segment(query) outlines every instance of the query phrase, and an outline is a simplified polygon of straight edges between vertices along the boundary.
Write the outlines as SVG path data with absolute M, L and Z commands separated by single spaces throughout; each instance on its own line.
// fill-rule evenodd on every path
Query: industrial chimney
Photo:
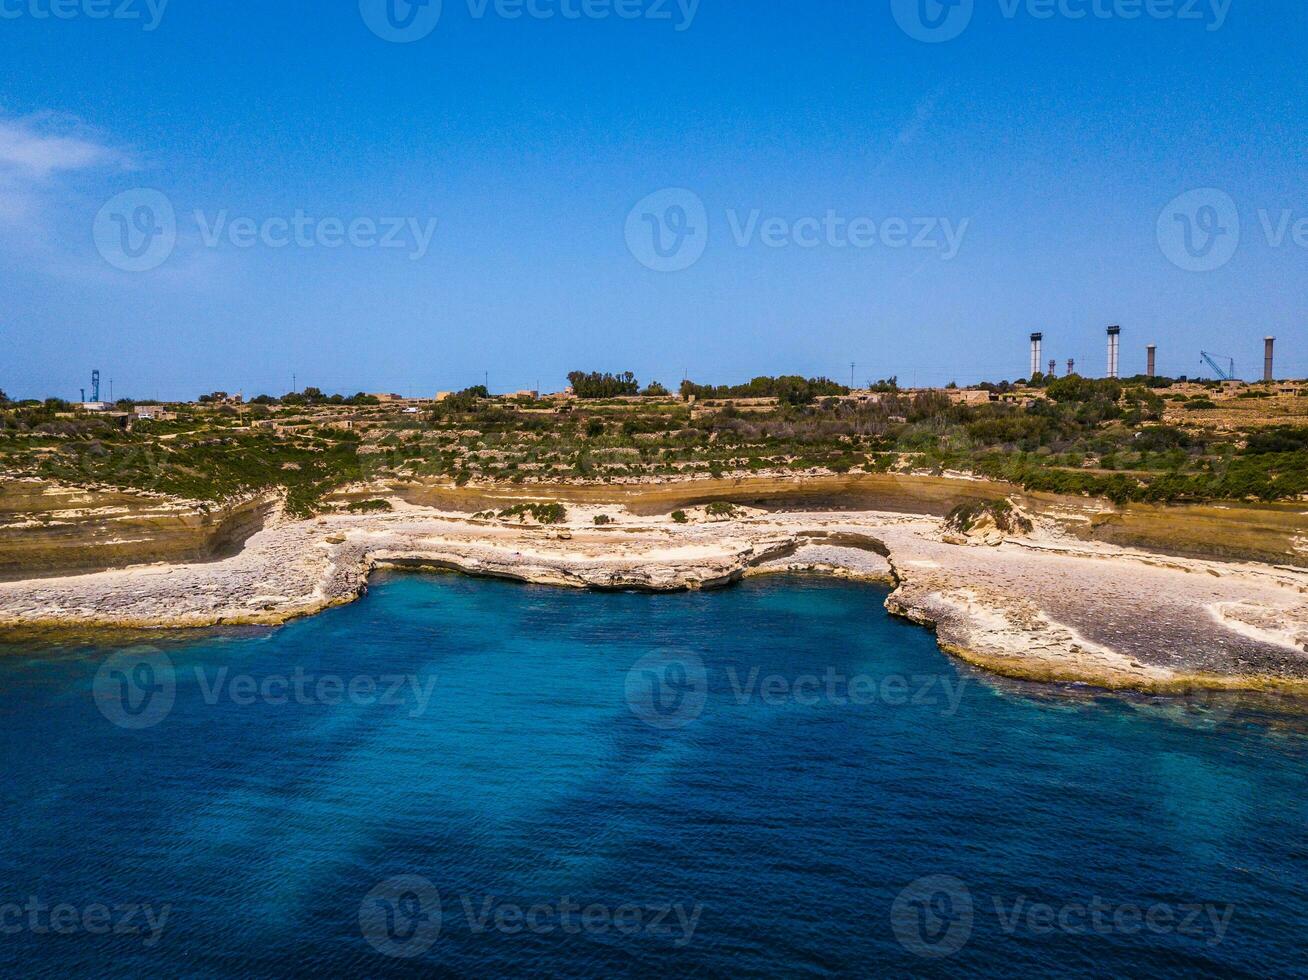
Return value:
M 1068 359 L 1067 364 L 1067 375 L 1070 376 L 1075 373 L 1075 359 Z
M 1031 334 L 1031 360 L 1030 377 L 1036 376 L 1040 371 L 1042 356 L 1042 346 L 1043 334 L 1038 332 Z
M 1266 337 L 1265 342 L 1264 381 L 1269 383 L 1274 381 L 1274 337 Z
M 1056 368 L 1057 364 L 1056 360 L 1051 359 L 1048 363 L 1048 377 L 1051 379 L 1056 378 Z
M 1147 350 L 1147 376 L 1151 378 L 1156 377 L 1156 357 L 1157 349 L 1156 345 L 1148 345 Z
M 1108 339 L 1108 378 L 1115 379 L 1119 377 L 1119 362 L 1120 336 L 1121 330 L 1120 326 L 1110 326 L 1107 331 Z

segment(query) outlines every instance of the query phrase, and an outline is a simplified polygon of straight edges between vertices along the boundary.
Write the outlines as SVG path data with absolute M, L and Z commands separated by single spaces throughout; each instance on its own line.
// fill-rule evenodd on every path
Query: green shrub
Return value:
M 989 515 L 999 530 L 1008 533 L 1016 532 L 1029 533 L 1033 528 L 1032 523 L 1016 511 L 1007 499 L 987 501 L 969 502 L 956 506 L 946 518 L 946 526 L 952 530 L 965 533 L 973 529 L 984 516 Z
M 1269 453 L 1290 453 L 1308 449 L 1308 427 L 1280 426 L 1272 429 L 1251 434 L 1245 452 L 1250 455 Z
M 367 500 L 351 502 L 347 507 L 348 512 L 356 514 L 387 512 L 393 511 L 393 506 L 389 501 L 382 499 L 371 499 Z
M 1121 398 L 1122 388 L 1120 382 L 1112 379 L 1088 379 L 1073 374 L 1049 383 L 1046 389 L 1048 396 L 1056 402 L 1075 402 L 1080 403 L 1103 399 L 1114 403 Z
M 529 516 L 542 525 L 552 525 L 565 522 L 567 518 L 567 511 L 563 504 L 556 502 L 541 504 L 534 503 L 520 504 L 501 510 L 498 516 L 502 519 L 521 519 Z

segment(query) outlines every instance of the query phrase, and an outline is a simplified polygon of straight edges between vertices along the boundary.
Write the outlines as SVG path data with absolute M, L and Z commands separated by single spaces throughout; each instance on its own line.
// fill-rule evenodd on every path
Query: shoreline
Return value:
M 955 543 L 938 517 L 879 511 L 743 511 L 738 518 L 712 522 L 699 513 L 687 524 L 632 513 L 620 505 L 572 505 L 568 524 L 547 527 L 482 520 L 393 498 L 394 512 L 369 515 L 331 514 L 305 520 L 276 519 L 250 537 L 236 555 L 204 563 L 144 565 L 87 574 L 0 583 L 0 627 L 9 635 L 57 630 L 151 632 L 225 626 L 275 626 L 353 601 L 363 594 L 374 569 L 436 569 L 567 588 L 661 592 L 723 588 L 747 576 L 794 573 L 830 575 L 888 586 L 887 611 L 934 630 L 941 650 L 973 666 L 1011 678 L 1152 693 L 1179 693 L 1196 689 L 1266 691 L 1308 696 L 1308 571 L 1282 566 L 1178 558 L 1073 538 L 1055 522 L 1040 520 L 1031 534 L 999 541 Z M 602 512 L 614 523 L 601 527 L 592 522 Z

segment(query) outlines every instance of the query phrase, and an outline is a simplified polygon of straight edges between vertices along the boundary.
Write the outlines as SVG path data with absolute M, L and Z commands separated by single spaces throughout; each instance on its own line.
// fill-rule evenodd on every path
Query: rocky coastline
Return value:
M 1204 689 L 1259 690 L 1308 695 L 1308 571 L 1293 566 L 1174 557 L 1076 538 L 1054 521 L 1037 519 L 1029 531 L 1007 536 L 988 526 L 962 537 L 937 516 L 876 511 L 739 511 L 728 519 L 713 519 L 700 507 L 682 524 L 665 515 L 638 515 L 619 504 L 570 505 L 567 524 L 544 526 L 414 505 L 395 496 L 391 513 L 337 514 L 292 521 L 276 513 L 230 557 L 200 562 L 148 564 L 75 575 L 0 582 L 0 626 L 13 630 L 57 627 L 159 629 L 281 623 L 359 598 L 375 568 L 439 569 L 561 587 L 659 592 L 726 587 L 748 575 L 799 573 L 838 575 L 889 586 L 888 611 L 934 629 L 942 648 L 962 660 L 1006 676 L 1159 693 Z

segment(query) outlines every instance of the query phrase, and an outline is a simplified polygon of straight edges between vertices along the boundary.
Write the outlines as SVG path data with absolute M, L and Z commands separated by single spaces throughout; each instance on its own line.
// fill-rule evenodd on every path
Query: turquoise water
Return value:
M 929 632 L 886 616 L 883 590 L 820 579 L 767 579 L 719 593 L 666 596 L 578 593 L 448 576 L 383 577 L 363 601 L 274 631 L 241 631 L 114 648 L 30 646 L 0 655 L 3 797 L 0 803 L 0 971 L 9 976 L 508 975 L 1059 975 L 1303 975 L 1308 896 L 1308 741 L 1298 720 L 1216 702 L 1190 704 L 994 681 L 942 656 Z

